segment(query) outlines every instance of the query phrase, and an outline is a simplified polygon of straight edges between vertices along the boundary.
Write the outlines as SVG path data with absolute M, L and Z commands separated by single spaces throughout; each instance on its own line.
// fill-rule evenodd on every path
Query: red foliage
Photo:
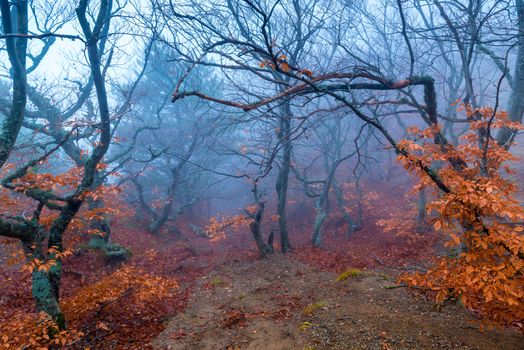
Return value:
M 372 209 L 365 212 L 361 229 L 356 231 L 348 238 L 344 236 L 348 226 L 339 215 L 335 214 L 326 221 L 323 247 L 321 249 L 313 247 L 310 243 L 312 222 L 302 226 L 308 231 L 291 230 L 291 238 L 296 248 L 293 254 L 296 258 L 304 262 L 313 264 L 327 270 L 338 272 L 342 272 L 349 267 L 368 268 L 379 267 L 383 265 L 401 267 L 428 263 L 439 244 L 437 235 L 430 231 L 412 232 L 408 235 L 403 232 L 386 231 L 380 224 L 381 220 L 390 215 L 393 207 L 396 211 L 411 212 L 412 204 L 409 199 L 410 183 L 401 183 L 397 181 L 391 180 L 380 183 L 364 184 L 364 187 L 373 188 L 383 188 L 380 196 L 372 199 L 369 204 Z M 406 220 L 406 226 L 414 226 Z M 290 227 L 297 227 L 291 223 Z
M 217 266 L 233 260 L 257 258 L 250 250 L 251 238 L 242 234 L 221 242 L 211 242 L 207 239 L 190 234 L 183 240 L 177 240 L 170 236 L 155 236 L 143 231 L 143 224 L 123 219 L 122 221 L 115 220 L 112 227 L 112 240 L 130 249 L 134 256 L 122 266 L 107 265 L 102 252 L 94 250 L 80 250 L 63 260 L 63 269 L 61 303 L 70 329 L 81 331 L 83 335 L 76 338 L 75 346 L 81 348 L 85 346 L 98 349 L 131 348 L 147 348 L 148 342 L 165 328 L 169 316 L 184 308 L 191 293 L 193 283 L 199 276 L 203 276 Z M 10 266 L 0 263 L 0 277 L 5 282 L 3 286 L 4 292 L 0 300 L 0 324 L 7 326 L 11 320 L 23 318 L 28 327 L 33 324 L 35 317 L 32 312 L 34 306 L 30 291 L 30 274 L 21 271 L 20 266 Z M 137 276 L 142 278 L 144 283 L 155 282 L 154 289 L 155 294 L 143 301 L 144 291 L 143 284 L 135 289 L 134 284 Z M 158 294 L 158 286 L 166 281 L 177 281 L 181 288 L 175 290 L 171 288 L 161 295 Z M 3 253 L 10 254 L 18 250 L 14 244 L 1 246 Z

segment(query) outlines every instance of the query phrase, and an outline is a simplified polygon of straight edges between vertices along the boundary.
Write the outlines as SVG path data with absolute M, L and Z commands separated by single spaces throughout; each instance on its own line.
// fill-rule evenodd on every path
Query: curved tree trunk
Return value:
M 183 170 L 189 160 L 192 156 L 197 144 L 198 137 L 193 137 L 193 140 L 187 152 L 184 156 L 175 167 L 171 169 L 172 178 L 170 186 L 167 192 L 167 201 L 162 209 L 160 215 L 156 214 L 154 215 L 154 219 L 149 226 L 150 232 L 156 235 L 168 220 L 173 211 L 174 202 L 180 182 Z M 183 209 L 191 206 L 195 202 L 193 201 L 184 206 Z
M 20 130 L 23 123 L 27 98 L 26 90 L 27 86 L 26 61 L 27 39 L 22 37 L 18 38 L 6 38 L 6 49 L 11 66 L 11 72 L 13 84 L 12 101 L 9 113 L 1 125 L 0 138 L 0 167 L 1 169 L 9 157 L 17 139 Z M 8 0 L 0 0 L 0 6 L 3 34 L 28 34 L 28 0 L 13 3 L 13 10 Z M 16 19 L 16 23 L 12 23 L 12 19 Z
M 105 245 L 109 244 L 111 232 L 110 223 L 110 218 L 106 215 L 103 216 L 105 217 L 93 219 L 91 223 L 91 228 L 99 232 L 101 234 L 95 236 L 91 238 L 90 242 L 99 242 Z M 95 200 L 88 200 L 88 206 L 89 210 L 100 209 L 106 207 L 102 199 L 97 199 Z
M 268 254 L 273 252 L 273 249 L 264 241 L 263 236 L 261 230 L 261 226 L 264 215 L 264 211 L 265 207 L 264 203 L 258 203 L 258 211 L 253 215 L 251 215 L 253 219 L 249 226 L 252 233 L 260 255 L 263 258 Z
M 97 166 L 109 148 L 110 134 L 110 121 L 106 90 L 101 70 L 96 39 L 92 40 L 93 33 L 85 15 L 87 10 L 88 0 L 82 0 L 76 10 L 84 35 L 88 40 L 87 47 L 91 72 L 97 91 L 100 113 L 100 142 L 93 150 L 91 157 L 85 163 L 82 181 L 72 196 L 62 208 L 59 215 L 51 225 L 47 242 L 47 247 L 57 252 L 63 252 L 63 235 L 71 221 L 78 212 L 83 202 L 82 194 L 91 187 L 95 180 Z M 33 280 L 32 290 L 37 310 L 48 314 L 56 323 L 61 330 L 65 328 L 65 319 L 59 307 L 59 293 L 62 265 L 60 257 L 52 251 L 44 255 L 42 251 L 42 242 L 47 238 L 40 234 L 35 239 L 23 241 L 25 250 L 30 249 L 30 258 L 39 258 L 43 261 L 53 262 L 51 267 L 48 271 L 35 269 L 32 274 Z M 108 3 L 111 0 L 102 0 L 100 11 L 94 28 L 96 32 L 109 23 L 107 16 L 111 7 Z
M 166 204 L 162 209 L 160 215 L 156 218 L 149 224 L 148 228 L 151 233 L 157 236 L 164 225 L 167 221 L 172 211 L 174 198 L 170 198 Z
M 92 220 L 91 224 L 91 228 L 94 229 L 100 233 L 99 235 L 95 235 L 90 239 L 88 244 L 90 248 L 102 250 L 105 256 L 107 262 L 112 263 L 120 262 L 126 260 L 131 256 L 131 251 L 118 244 L 111 242 L 111 219 L 108 214 L 104 214 L 103 217 Z M 105 203 L 101 198 L 96 200 L 88 200 L 88 206 L 90 210 L 101 208 L 105 208 Z

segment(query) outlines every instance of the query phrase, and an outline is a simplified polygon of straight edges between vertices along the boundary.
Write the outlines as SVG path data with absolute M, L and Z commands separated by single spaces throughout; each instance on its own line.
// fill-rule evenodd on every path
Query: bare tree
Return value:
M 111 1 L 102 0 L 93 24 L 88 20 L 87 11 L 89 0 L 81 0 L 76 10 L 77 16 L 85 39 L 88 61 L 96 93 L 100 119 L 94 127 L 99 130 L 99 137 L 92 150 L 91 155 L 84 160 L 82 177 L 77 187 L 64 197 L 47 189 L 39 189 L 37 185 L 23 193 L 38 204 L 31 218 L 20 218 L 13 221 L 0 221 L 0 234 L 7 237 L 19 239 L 22 243 L 29 262 L 38 261 L 49 264 L 49 268 L 43 269 L 35 268 L 32 272 L 32 292 L 38 312 L 43 312 L 49 315 L 61 328 L 65 328 L 65 320 L 59 306 L 59 296 L 62 267 L 63 242 L 64 234 L 72 220 L 78 212 L 95 180 L 98 165 L 102 160 L 109 147 L 111 136 L 111 124 L 107 93 L 103 75 L 98 44 L 99 40 L 99 34 L 109 25 Z M 57 145 L 49 148 L 39 157 L 24 165 L 2 180 L 2 186 L 17 191 L 17 181 L 35 168 L 42 160 L 46 159 L 67 141 L 76 128 L 72 129 Z M 57 218 L 53 220 L 48 231 L 40 221 L 43 208 L 59 212 Z M 24 105 L 20 113 L 25 113 L 25 97 L 21 97 Z M 19 5 L 27 7 L 27 2 L 23 1 Z M 25 94 L 25 79 L 23 90 Z

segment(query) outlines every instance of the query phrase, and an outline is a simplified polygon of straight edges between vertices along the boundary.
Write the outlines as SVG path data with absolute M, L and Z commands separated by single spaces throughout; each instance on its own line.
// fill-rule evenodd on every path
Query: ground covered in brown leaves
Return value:
M 441 246 L 440 238 L 430 232 L 404 234 L 386 231 L 377 223 L 404 194 L 401 187 L 380 197 L 381 205 L 366 213 L 362 229 L 346 238 L 344 222 L 335 217 L 326 222 L 324 244 L 321 249 L 311 247 L 309 240 L 314 215 L 296 210 L 294 205 L 290 210 L 290 236 L 295 252 L 284 256 L 278 253 L 260 261 L 248 228 L 228 233 L 225 239 L 215 242 L 195 235 L 185 223 L 180 226 L 184 237 L 175 236 L 168 227 L 159 237 L 144 231 L 146 224 L 130 220 L 116 220 L 113 224 L 113 240 L 131 250 L 133 257 L 122 265 L 109 263 L 96 251 L 79 249 L 64 261 L 61 301 L 64 305 L 78 297 L 79 293 L 109 276 L 123 266 L 131 266 L 161 278 L 175 278 L 179 286 L 169 297 L 157 298 L 143 305 L 134 304 L 126 290 L 108 302 L 94 303 L 92 309 L 80 314 L 74 308 L 65 310 L 69 326 L 85 334 L 70 348 L 79 349 L 148 349 L 154 346 L 159 349 L 298 349 L 303 350 L 338 349 L 521 349 L 524 339 L 510 332 L 480 332 L 478 326 L 469 321 L 475 317 L 456 305 L 448 305 L 439 312 L 433 308 L 433 303 L 404 288 L 395 288 L 395 275 L 414 266 L 425 267 Z M 20 264 L 8 265 L 11 246 L 0 252 L 0 279 L 3 283 L 0 298 L 0 322 L 8 322 L 17 314 L 31 312 L 34 307 L 30 291 L 30 275 L 20 271 Z M 343 282 L 334 282 L 338 275 L 348 269 L 354 269 Z

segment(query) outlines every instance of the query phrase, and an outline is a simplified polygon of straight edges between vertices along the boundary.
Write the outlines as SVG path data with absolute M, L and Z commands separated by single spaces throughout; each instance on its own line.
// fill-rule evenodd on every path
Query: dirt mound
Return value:
M 224 266 L 201 279 L 185 311 L 173 317 L 164 331 L 152 344 L 157 349 L 185 350 L 228 349 L 302 350 L 339 349 L 521 349 L 524 339 L 516 334 L 487 331 L 483 333 L 469 321 L 470 317 L 464 310 L 457 307 L 447 308 L 439 312 L 434 309 L 432 303 L 413 297 L 402 288 L 393 288 L 394 284 L 383 274 L 361 270 L 350 270 L 343 281 L 336 281 L 337 275 L 316 269 L 285 256 L 275 255 L 268 259 L 251 262 L 239 261 Z

